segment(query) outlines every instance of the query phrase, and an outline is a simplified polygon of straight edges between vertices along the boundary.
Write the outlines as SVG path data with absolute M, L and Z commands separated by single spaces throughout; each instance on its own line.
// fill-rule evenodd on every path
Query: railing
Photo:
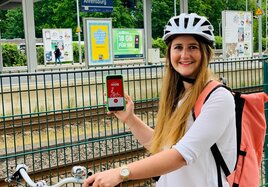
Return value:
M 81 165 L 96 172 L 118 166 L 124 163 L 131 162 L 145 157 L 147 153 L 133 137 L 126 126 L 113 117 L 106 115 L 104 105 L 104 82 L 106 74 L 123 74 L 124 80 L 125 92 L 129 93 L 135 102 L 135 111 L 149 126 L 154 126 L 162 80 L 164 67 L 162 63 L 153 65 L 131 65 L 119 67 L 101 67 L 85 70 L 30 73 L 4 74 L 0 75 L 0 169 L 0 186 L 4 186 L 4 179 L 13 172 L 17 164 L 24 164 L 28 165 L 30 177 L 36 180 L 45 179 L 49 185 L 69 175 L 70 168 L 75 165 Z M 226 78 L 230 87 L 247 92 L 255 92 L 263 90 L 263 62 L 268 59 L 242 59 L 227 61 L 214 61 L 209 65 L 216 76 Z M 145 186 L 153 181 L 148 180 L 142 180 L 128 183 L 134 186 Z

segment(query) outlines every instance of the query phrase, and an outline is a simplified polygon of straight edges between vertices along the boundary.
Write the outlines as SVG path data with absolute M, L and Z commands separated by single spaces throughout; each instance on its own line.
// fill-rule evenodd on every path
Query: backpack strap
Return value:
M 220 171 L 221 167 L 226 177 L 230 175 L 231 174 L 230 171 L 227 166 L 226 162 L 225 162 L 223 157 L 218 147 L 215 142 L 215 144 L 211 147 L 211 149 L 212 153 L 215 160 L 217 169 L 218 183 L 218 187 L 222 187 L 223 185 L 222 186 L 221 170 Z
M 196 118 L 200 113 L 203 105 L 207 100 L 212 92 L 218 88 L 221 87 L 227 88 L 229 91 L 230 89 L 218 81 L 213 80 L 208 83 L 199 96 L 195 104 L 193 111 L 193 115 L 194 121 Z M 216 146 L 216 142 L 211 148 L 212 153 L 215 160 L 216 165 L 217 169 L 218 185 L 218 187 L 222 187 L 221 169 L 221 167 L 226 176 L 230 176 L 230 172 L 225 161 L 224 160 L 217 145 Z
M 213 80 L 209 81 L 199 96 L 196 102 L 193 110 L 193 113 L 194 121 L 199 114 L 200 114 L 201 110 L 201 109 L 203 105 L 209 97 L 212 92 L 219 87 L 223 87 L 225 86 L 221 83 L 217 81 Z

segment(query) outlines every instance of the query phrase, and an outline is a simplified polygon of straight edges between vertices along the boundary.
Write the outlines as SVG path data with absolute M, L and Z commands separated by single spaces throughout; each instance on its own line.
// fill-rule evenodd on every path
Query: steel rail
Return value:
M 109 118 L 106 114 L 106 110 L 104 106 L 96 107 L 89 109 L 71 109 L 60 112 L 51 112 L 43 114 L 37 115 L 32 115 L 16 117 L 13 119 L 4 120 L 0 121 L 0 135 L 7 134 L 5 135 L 24 132 L 31 131 L 40 130 L 44 128 L 57 127 L 62 127 L 62 125 L 70 124 L 75 123 L 79 123 L 85 121 L 92 120 L 92 121 L 103 118 L 105 116 Z M 137 102 L 135 105 L 135 110 L 138 111 L 142 110 L 146 111 L 157 110 L 158 108 L 158 100 L 154 100 L 152 101 L 147 101 Z

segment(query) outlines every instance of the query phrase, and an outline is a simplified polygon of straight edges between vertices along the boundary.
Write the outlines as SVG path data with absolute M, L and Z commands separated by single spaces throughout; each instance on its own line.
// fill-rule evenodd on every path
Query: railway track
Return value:
M 12 165 L 14 170 L 14 163 L 23 163 L 26 161 L 30 162 L 25 165 L 30 165 L 35 170 L 30 172 L 31 176 L 35 178 L 35 180 L 40 179 L 45 176 L 49 176 L 48 178 L 65 175 L 75 165 L 83 165 L 89 168 L 96 168 L 100 167 L 102 163 L 112 163 L 135 158 L 144 153 L 144 149 L 131 140 L 126 140 L 127 137 L 133 136 L 124 129 L 116 131 L 117 135 L 110 135 L 106 132 L 98 132 L 96 136 L 88 136 L 92 138 L 83 139 L 79 139 L 76 141 L 66 141 L 61 143 L 57 142 L 50 142 L 49 145 L 43 145 L 37 144 L 36 149 L 31 146 L 25 146 L 20 150 L 18 144 L 13 147 L 6 147 L 5 150 L 12 150 L 4 152 L 0 150 L 0 161 L 6 160 L 5 170 L 4 174 L 0 172 L 0 187 L 6 186 L 3 175 L 4 176 L 11 172 L 10 170 Z M 6 136 L 10 135 L 17 139 L 18 139 L 20 133 L 29 131 L 33 134 L 33 131 L 39 131 L 43 128 L 45 130 L 49 128 L 55 128 L 55 126 L 64 126 L 73 123 L 80 123 L 86 121 L 97 121 L 105 117 L 108 118 L 104 107 L 99 107 L 86 110 L 69 111 L 65 113 L 56 113 L 51 116 L 32 116 L 28 118 L 19 118 L 11 120 L 6 120 L 1 122 L 1 131 L 4 131 L 5 135 Z M 158 100 L 152 100 L 154 101 L 139 102 L 134 105 L 137 113 L 143 112 L 156 111 L 158 107 Z M 94 156 L 78 159 L 68 158 L 70 152 L 78 153 L 84 155 L 89 152 Z M 130 181 L 131 185 L 135 186 L 139 186 L 148 182 L 146 179 L 141 181 Z M 64 159 L 68 161 L 62 163 L 57 157 L 61 157 L 65 154 Z M 42 160 L 49 160 L 50 163 L 45 163 L 45 169 L 42 165 Z M 77 151 L 71 147 L 79 147 Z M 117 144 L 110 139 L 116 139 Z M 41 168 L 36 168 L 36 167 L 41 164 Z M 111 150 L 117 148 L 120 150 Z M 111 151 L 107 153 L 107 149 Z M 100 154 L 96 149 L 99 149 Z M 76 139 L 73 136 L 72 139 Z
M 78 124 L 87 121 L 94 121 L 105 118 L 111 118 L 106 114 L 106 110 L 104 106 L 97 106 L 97 107 L 82 109 L 73 109 L 57 112 L 50 112 L 43 114 L 39 114 L 15 117 L 14 117 L 0 121 L 0 135 L 6 135 L 24 132 L 40 130 L 44 128 L 54 128 L 63 126 L 67 124 Z M 152 111 L 152 110 L 156 111 L 158 108 L 158 100 L 154 100 L 150 101 L 140 102 L 135 103 L 135 110 L 138 111 L 142 110 L 145 111 Z

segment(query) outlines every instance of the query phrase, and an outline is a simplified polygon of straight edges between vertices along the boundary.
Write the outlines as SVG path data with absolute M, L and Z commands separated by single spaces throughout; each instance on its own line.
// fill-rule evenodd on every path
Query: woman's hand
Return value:
M 125 93 L 126 103 L 126 109 L 123 111 L 111 111 L 106 113 L 109 114 L 113 114 L 121 121 L 125 123 L 127 123 L 128 120 L 132 117 L 134 117 L 134 104 L 131 98 L 128 94 Z
M 120 172 L 120 168 L 115 168 L 117 169 L 111 169 L 103 172 L 97 173 L 87 178 L 84 183 L 83 186 L 84 187 L 92 186 L 93 187 L 114 187 L 116 186 L 123 181 L 119 174 Z

